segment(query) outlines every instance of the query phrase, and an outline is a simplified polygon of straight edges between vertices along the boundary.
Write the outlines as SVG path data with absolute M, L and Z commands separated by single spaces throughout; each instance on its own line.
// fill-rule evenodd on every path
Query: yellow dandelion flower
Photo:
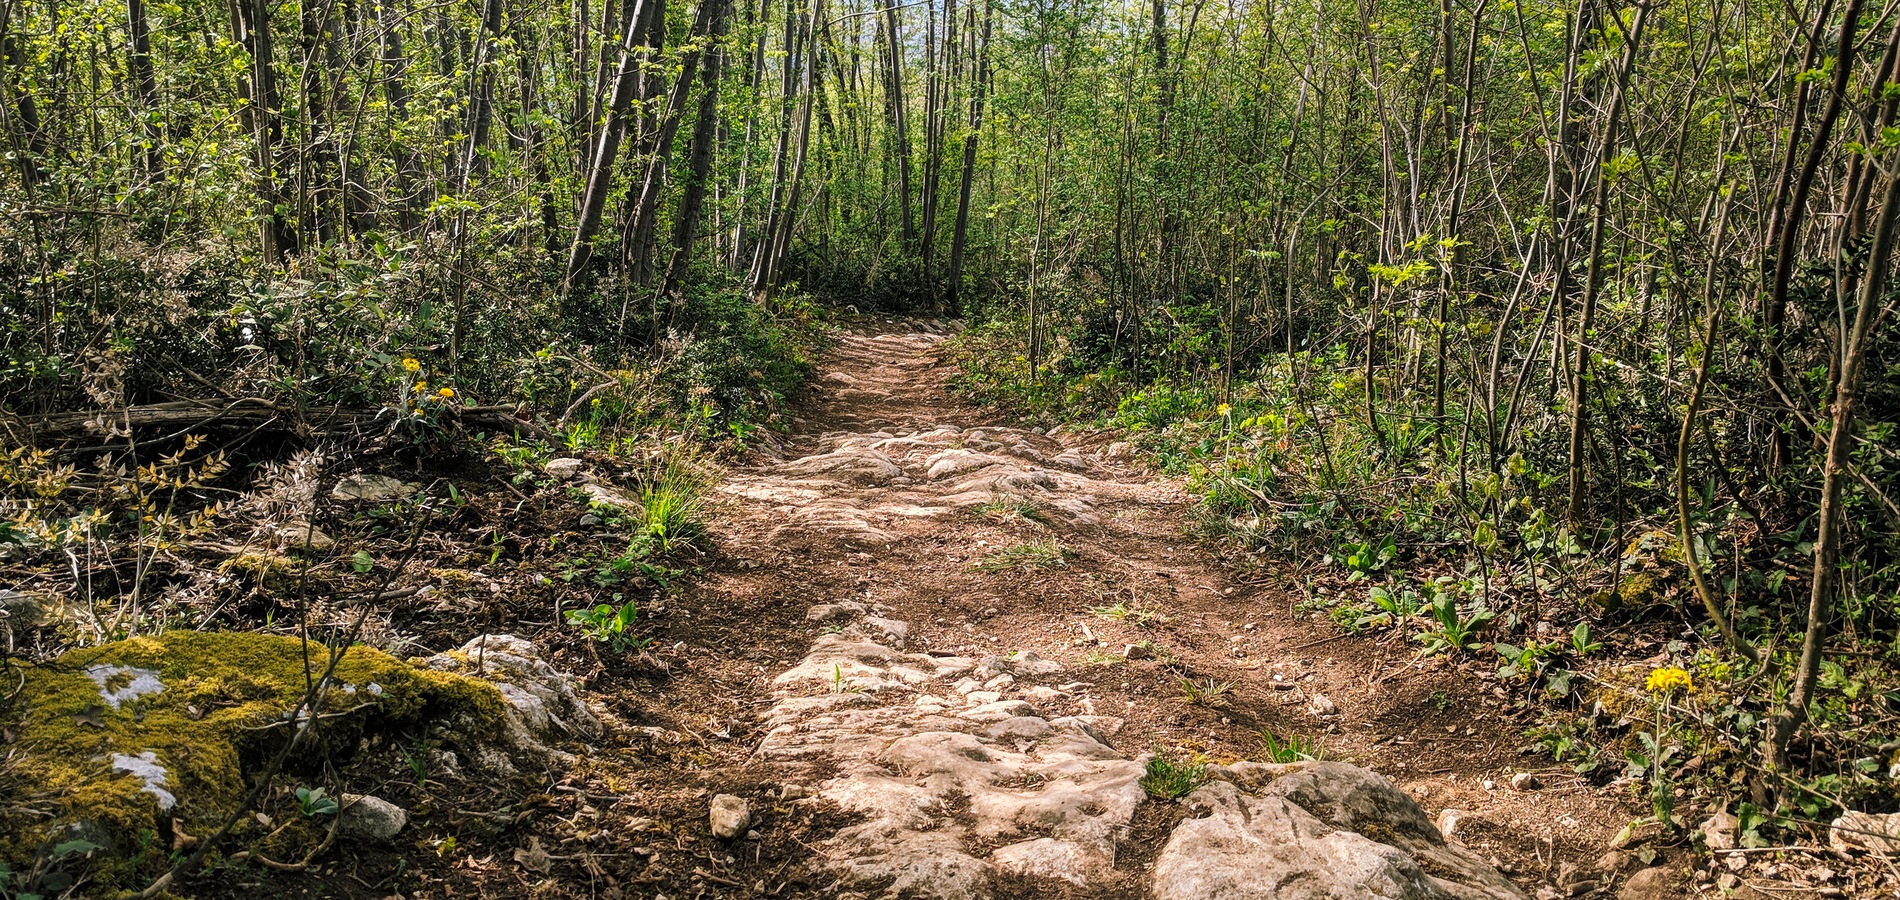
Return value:
M 1222 403 L 1217 406 L 1216 413 L 1224 418 L 1232 412 L 1232 407 L 1228 404 Z
M 421 366 L 420 362 L 413 358 L 406 358 L 402 360 L 402 365 L 405 370 L 409 372 L 416 372 L 420 370 Z
M 444 399 L 451 399 L 455 397 L 455 392 L 452 388 L 446 387 L 442 387 L 437 392 L 438 396 Z
M 1664 696 L 1680 693 L 1693 693 L 1695 689 L 1692 678 L 1686 670 L 1678 667 L 1660 667 L 1648 674 L 1645 685 L 1646 690 L 1653 695 Z
M 414 386 L 414 391 L 419 394 L 424 393 L 428 390 L 428 383 L 425 381 L 418 381 Z

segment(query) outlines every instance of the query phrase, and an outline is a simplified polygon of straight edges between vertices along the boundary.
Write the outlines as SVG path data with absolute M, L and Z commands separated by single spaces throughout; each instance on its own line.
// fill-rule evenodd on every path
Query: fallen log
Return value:
M 209 428 L 278 428 L 304 434 L 328 434 L 387 430 L 395 414 L 393 410 L 332 407 L 304 408 L 277 404 L 263 398 L 242 398 L 233 401 L 185 400 L 112 409 L 96 409 L 16 419 L 28 438 L 36 442 L 64 439 L 81 435 L 122 436 L 133 431 L 160 429 L 182 433 Z M 514 406 L 445 407 L 440 414 L 445 423 L 462 430 L 481 430 L 537 438 L 551 437 L 545 429 L 524 418 Z

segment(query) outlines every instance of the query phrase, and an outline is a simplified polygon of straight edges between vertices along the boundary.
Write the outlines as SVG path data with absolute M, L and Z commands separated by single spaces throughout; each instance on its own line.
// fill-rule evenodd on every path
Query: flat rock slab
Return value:
M 1129 758 L 1103 736 L 1121 723 L 1102 717 L 1044 717 L 1034 702 L 1063 692 L 1039 681 L 1060 677 L 1061 663 L 1027 654 L 973 660 L 904 652 L 896 648 L 907 628 L 855 604 L 818 606 L 811 621 L 853 623 L 843 632 L 820 635 L 803 661 L 773 681 L 778 700 L 763 716 L 768 731 L 755 756 L 794 773 L 784 778 L 806 801 L 832 803 L 852 820 L 819 845 L 818 870 L 834 879 L 836 890 L 886 897 L 950 900 L 1022 895 L 1026 883 L 1052 895 L 1100 890 L 1122 897 L 1133 884 L 1162 900 L 1521 900 L 1523 893 L 1473 853 L 1444 838 L 1410 797 L 1371 771 L 1340 763 L 1242 764 L 1210 769 L 1212 780 L 1183 799 L 1190 816 L 1167 837 L 1149 874 L 1117 868 L 1120 845 L 1147 796 L 1141 784 L 1147 758 Z M 992 690 L 969 690 L 974 678 L 991 679 Z

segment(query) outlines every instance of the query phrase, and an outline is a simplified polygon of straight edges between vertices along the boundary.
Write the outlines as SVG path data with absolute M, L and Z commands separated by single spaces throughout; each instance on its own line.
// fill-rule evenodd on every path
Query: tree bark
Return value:
M 731 0 L 705 0 L 715 7 L 705 65 L 701 73 L 700 99 L 688 156 L 688 170 L 681 199 L 674 221 L 671 255 L 662 286 L 662 295 L 676 299 L 682 292 L 689 270 L 711 168 L 713 146 L 720 122 L 719 103 L 721 77 L 725 56 L 722 44 L 726 32 Z
M 627 126 L 634 93 L 636 89 L 637 59 L 636 51 L 642 39 L 638 25 L 645 17 L 641 15 L 645 0 L 623 0 L 622 24 L 625 31 L 620 43 L 619 60 L 608 110 L 595 138 L 589 171 L 564 279 L 563 294 L 570 293 L 592 259 L 592 240 L 598 230 L 611 186 L 613 169 Z
M 978 137 L 981 130 L 990 77 L 988 49 L 992 31 L 993 6 L 986 2 L 979 50 L 974 94 L 971 100 L 968 127 L 964 140 L 959 191 L 947 277 L 945 306 L 951 315 L 961 315 L 961 285 L 973 183 L 975 173 Z

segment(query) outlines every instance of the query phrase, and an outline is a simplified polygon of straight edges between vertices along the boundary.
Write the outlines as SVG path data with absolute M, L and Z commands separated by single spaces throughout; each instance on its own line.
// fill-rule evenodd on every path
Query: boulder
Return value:
M 331 667 L 333 648 L 280 635 L 178 631 L 70 651 L 51 664 L 29 668 L 5 728 L 13 733 L 11 768 L 0 777 L 26 785 L 47 800 L 48 817 L 0 832 L 0 859 L 30 859 L 38 845 L 80 832 L 104 848 L 87 876 L 103 889 L 150 877 L 168 864 L 163 854 L 137 854 L 143 835 L 166 833 L 168 821 L 185 834 L 211 834 L 239 803 L 258 764 L 272 757 L 299 724 L 306 687 L 306 658 L 318 676 Z M 441 743 L 465 751 L 504 740 L 509 726 L 502 692 L 486 681 L 423 668 L 366 647 L 349 647 L 336 661 L 318 707 L 325 723 L 291 760 L 347 759 L 368 736 L 430 733 Z M 263 837 L 241 828 L 232 836 L 239 842 Z
M 567 756 L 548 747 L 548 741 L 563 738 L 588 738 L 600 734 L 601 723 L 595 712 L 579 696 L 570 678 L 542 659 L 533 643 L 512 634 L 495 634 L 476 637 L 458 649 L 418 661 L 424 669 L 479 678 L 493 685 L 505 702 L 503 709 L 507 741 L 514 750 L 567 762 Z
M 1213 900 L 1217 898 L 1272 897 L 1281 900 L 1376 900 L 1399 897 L 1412 900 L 1519 900 L 1526 896 L 1481 858 L 1442 837 L 1421 808 L 1391 783 L 1367 770 L 1333 761 L 1286 764 L 1238 763 L 1186 797 L 1191 817 L 1178 826 L 1156 859 L 1152 887 L 1157 900 Z

